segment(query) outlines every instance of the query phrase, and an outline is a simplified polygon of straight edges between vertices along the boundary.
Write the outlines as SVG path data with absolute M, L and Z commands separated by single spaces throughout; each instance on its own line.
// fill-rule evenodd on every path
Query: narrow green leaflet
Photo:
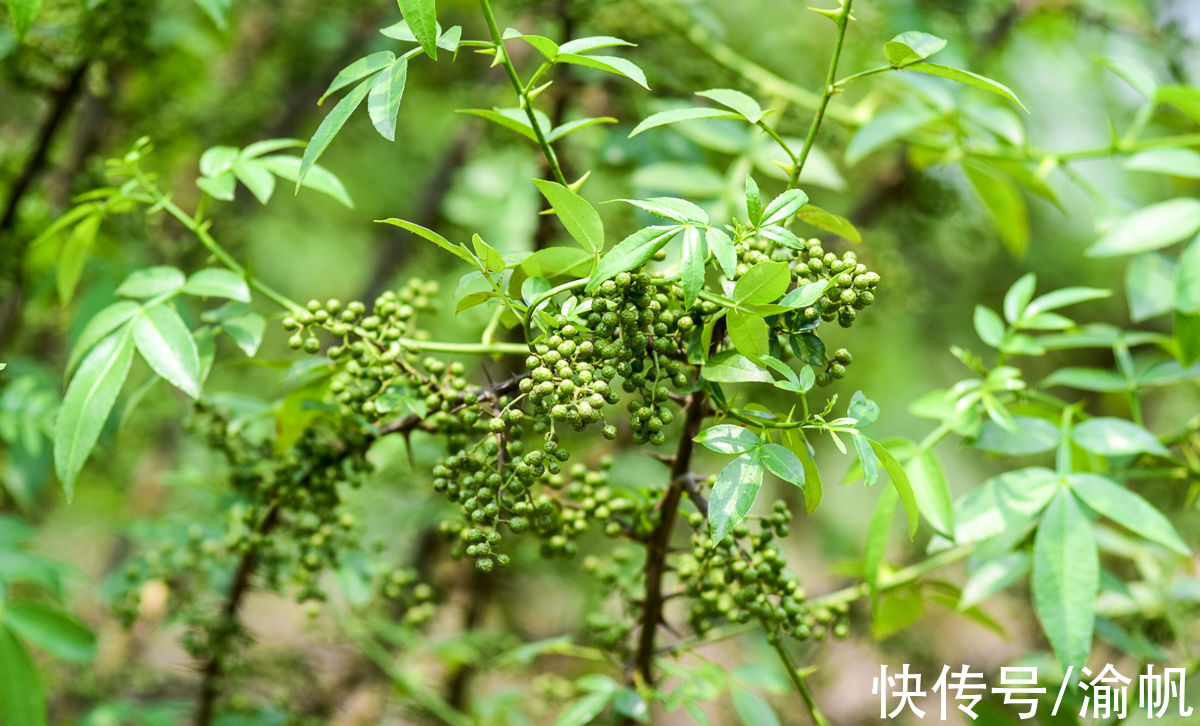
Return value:
M 778 444 L 769 443 L 761 445 L 758 455 L 761 462 L 767 469 L 780 478 L 803 489 L 805 484 L 805 469 L 800 459 L 790 449 Z
M 1129 382 L 1117 372 L 1106 369 L 1085 367 L 1064 367 L 1055 371 L 1045 378 L 1042 383 L 1043 387 L 1062 386 L 1068 386 L 1084 390 L 1104 392 L 1115 392 L 1127 390 L 1129 386 Z
M 731 89 L 709 89 L 696 94 L 714 101 L 733 110 L 751 124 L 757 124 L 763 117 L 765 112 L 753 98 L 742 92 Z
M 733 241 L 725 231 L 715 227 L 708 227 L 705 236 L 708 247 L 712 252 L 722 272 L 728 277 L 733 277 L 737 266 L 737 256 Z
M 1113 294 L 1110 290 L 1098 288 L 1076 287 L 1070 287 L 1053 291 L 1040 296 L 1028 304 L 1021 318 L 1028 319 L 1056 309 L 1088 301 L 1107 298 Z
M 1141 253 L 1165 247 L 1195 234 L 1200 228 L 1200 200 L 1189 198 L 1177 198 L 1144 207 L 1114 222 L 1104 235 L 1086 251 L 1089 256 L 1102 257 Z
M 379 51 L 368 55 L 353 62 L 340 71 L 318 101 L 318 105 L 322 104 L 326 98 L 341 89 L 355 82 L 381 70 L 391 64 L 395 59 L 395 55 L 389 51 Z M 207 176 L 214 175 L 205 170 L 202 159 L 202 171 Z
M 1030 234 L 1027 208 L 1021 193 L 1010 177 L 994 167 L 973 163 L 962 166 L 965 175 L 981 201 L 1005 246 L 1014 257 L 1022 257 L 1028 247 Z
M 868 528 L 864 555 L 863 576 L 874 603 L 877 596 L 878 582 L 885 556 L 889 530 L 899 503 L 897 492 L 893 489 L 886 489 L 881 492 Z
M 905 509 L 910 540 L 915 536 L 919 521 L 919 513 L 912 487 L 903 468 L 892 453 L 888 449 L 878 442 L 867 439 L 889 477 Z
M 324 118 L 306 147 L 302 158 L 297 181 L 297 191 L 310 170 L 352 114 L 372 89 L 373 85 L 369 80 L 361 83 L 344 96 Z
M 517 109 L 497 109 L 459 109 L 458 112 L 478 116 L 517 133 L 532 141 L 537 142 L 536 135 L 524 114 Z M 539 125 L 545 130 L 549 125 L 548 118 L 542 123 L 544 114 L 535 111 L 535 116 L 539 121 Z
M 376 75 L 368 96 L 368 114 L 376 130 L 388 141 L 394 141 L 395 139 L 399 109 L 403 96 L 407 77 L 408 59 L 402 55 Z
M 559 51 L 566 53 L 584 53 L 602 48 L 620 46 L 633 46 L 634 44 L 618 37 L 602 35 L 603 36 L 590 36 L 569 40 L 560 46 Z
M 1188 116 L 1194 121 L 1200 122 L 1200 90 L 1187 85 L 1170 85 L 1157 88 L 1155 95 L 1155 102 L 1172 106 Z
M 60 302 L 64 305 L 72 299 L 80 278 L 89 253 L 96 239 L 101 219 L 100 214 L 93 214 L 82 219 L 74 228 L 63 245 L 56 271 L 56 281 Z
M 707 213 L 697 205 L 686 200 L 672 197 L 655 197 L 648 199 L 624 199 L 620 200 L 658 216 L 684 224 L 690 223 L 701 225 L 707 225 L 709 221 Z
M 439 234 L 420 225 L 404 220 L 396 218 L 389 218 L 375 221 L 397 226 L 421 237 L 461 259 L 473 265 L 478 266 L 474 258 L 464 245 L 451 243 Z
M 99 436 L 128 373 L 133 354 L 133 339 L 131 327 L 123 327 L 98 343 L 84 359 L 67 389 L 55 424 L 54 447 L 55 472 L 63 484 L 68 500 L 72 497 L 75 479 Z
M 1090 652 L 1093 634 L 1095 601 L 1099 585 L 1099 556 L 1093 526 L 1068 489 L 1061 488 L 1044 512 L 1035 537 L 1032 573 L 1032 588 L 1035 610 L 1055 653 L 1063 665 L 1083 666 Z
M 146 308 L 133 324 L 133 338 L 139 352 L 155 372 L 192 398 L 197 398 L 200 393 L 200 368 L 197 348 L 190 332 L 178 313 L 167 304 L 163 303 Z
M 690 306 L 694 303 L 705 281 L 705 269 L 708 250 L 700 229 L 690 225 L 684 230 L 681 252 L 680 273 L 684 295 L 684 304 Z
M 926 62 L 920 62 L 912 65 L 905 66 L 905 69 L 945 78 L 993 93 L 1007 99 L 1020 106 L 1023 110 L 1028 111 L 1010 88 L 998 82 L 980 75 L 963 70 L 939 64 Z
M 702 368 L 700 375 L 704 380 L 715 382 L 739 383 L 750 382 L 760 382 L 769 383 L 773 382 L 772 376 L 765 370 L 742 355 L 734 351 L 722 351 L 709 358 Z
M 302 187 L 314 190 L 330 196 L 349 208 L 355 208 L 353 203 L 340 180 L 325 168 L 315 164 L 309 168 L 307 173 L 301 180 L 300 171 L 302 162 L 299 157 L 283 155 L 264 157 L 261 161 L 263 165 L 278 177 L 298 184 Z
M 185 286 L 186 278 L 182 272 L 176 268 L 167 266 L 159 266 L 137 270 L 130 274 L 116 290 L 117 294 L 125 297 L 148 298 L 171 294 L 180 290 Z
M 586 250 L 575 247 L 558 246 L 560 247 L 550 247 L 536 251 L 520 262 L 520 268 L 527 274 L 534 277 L 550 278 L 565 275 L 576 277 L 588 274 L 593 257 Z
M 1159 173 L 1190 178 L 1200 178 L 1200 154 L 1190 149 L 1180 148 L 1161 148 L 1157 149 L 1148 149 L 1129 156 L 1124 163 L 1126 169 L 1138 171 Z
M 46 726 L 46 708 L 45 697 L 37 670 L 25 648 L 9 629 L 0 624 L 0 723 L 24 726 Z
M 545 136 L 547 141 L 551 143 L 569 134 L 581 129 L 600 124 L 613 124 L 618 122 L 618 119 L 611 117 L 591 117 L 578 119 L 564 123 L 551 129 Z
M 24 639 L 46 649 L 57 658 L 73 662 L 88 662 L 94 658 L 96 639 L 92 631 L 74 618 L 59 610 L 34 602 L 17 601 L 5 604 L 0 620 Z
M 1031 568 L 1032 558 L 1028 552 L 1018 551 L 1001 554 L 985 561 L 972 572 L 961 592 L 958 609 L 963 610 L 976 606 L 993 595 L 1023 579 Z
M 859 390 L 853 394 L 847 410 L 847 416 L 855 421 L 855 427 L 861 429 L 868 427 L 877 421 L 880 414 L 879 406 L 873 401 L 869 399 Z
M 796 213 L 797 220 L 822 230 L 835 234 L 855 243 L 862 243 L 862 236 L 858 229 L 847 219 L 811 204 L 807 204 Z
M 250 190 L 260 204 L 267 204 L 275 189 L 275 178 L 265 164 L 258 160 L 252 159 L 239 158 L 233 166 L 232 170 L 237 179 Z
M 787 262 L 764 261 L 753 266 L 737 280 L 733 293 L 734 300 L 740 304 L 755 304 L 772 302 L 780 298 L 787 289 L 791 279 Z
M 663 247 L 683 229 L 679 224 L 670 226 L 653 226 L 644 228 L 628 236 L 602 257 L 591 277 L 587 287 L 588 291 L 594 291 L 600 284 L 616 275 L 644 264 L 656 252 Z
M 219 297 L 244 302 L 250 302 L 250 291 L 246 282 L 243 278 L 232 271 L 220 268 L 208 268 L 192 274 L 182 288 L 185 293 L 196 296 L 207 297 Z
M 84 354 L 91 350 L 93 346 L 113 331 L 134 317 L 141 309 L 140 305 L 131 301 L 122 300 L 112 304 L 103 309 L 91 318 L 73 345 L 66 369 L 67 375 L 71 372 Z
M 734 119 L 739 118 L 739 114 L 715 108 L 695 107 L 668 110 L 651 115 L 638 124 L 629 134 L 630 138 L 656 127 L 687 121 L 719 118 L 724 119 Z
M 252 312 L 244 315 L 228 319 L 221 322 L 220 329 L 232 338 L 235 343 L 248 357 L 252 357 L 256 354 L 264 336 L 266 325 L 265 319 L 261 314 Z
M 730 687 L 731 701 L 735 712 L 744 726 L 779 726 L 780 720 L 769 704 L 754 692 L 734 682 Z
M 757 226 L 765 226 L 784 222 L 808 202 L 808 196 L 800 189 L 789 189 L 771 201 L 763 211 L 761 220 Z
M 1178 346 L 1178 354 L 1180 362 L 1187 367 L 1200 360 L 1200 313 L 1185 313 L 1177 310 L 1174 316 L 1174 326 L 1173 333 Z
M 1083 473 L 1068 475 L 1067 479 L 1073 493 L 1098 513 L 1134 532 L 1146 539 L 1159 544 L 1185 557 L 1191 557 L 1191 551 L 1165 516 L 1149 502 L 1112 479 L 1094 474 Z
M 555 721 L 553 726 L 585 726 L 591 723 L 604 711 L 615 696 L 615 691 L 593 691 L 582 696 L 573 701 L 566 707 Z
M 832 277 L 807 283 L 789 292 L 779 301 L 780 305 L 795 308 L 802 308 L 816 303 L 832 283 Z
M 989 308 L 982 305 L 976 305 L 973 317 L 974 329 L 982 341 L 993 348 L 998 348 L 1002 343 L 1005 332 L 1005 327 L 1003 322 L 997 314 Z
M 438 31 L 436 15 L 436 0 L 398 0 L 398 4 L 404 19 L 416 39 L 420 44 L 425 53 L 432 59 L 436 59 L 436 46 L 438 38 Z
M 604 247 L 604 234 L 603 223 L 597 210 L 581 196 L 567 187 L 552 181 L 534 180 L 535 185 L 550 204 L 561 222 L 568 232 L 584 249 L 598 251 Z
M 32 26 L 42 7 L 43 0 L 7 0 L 7 4 L 18 39 L 22 40 Z
M 980 430 L 980 434 L 975 443 L 976 448 L 993 453 L 1009 456 L 1028 456 L 1053 450 L 1059 442 L 1059 427 L 1044 419 L 1021 415 L 1013 417 L 1015 428 L 1007 429 L 994 421 L 985 421 Z
M 694 438 L 695 442 L 715 452 L 725 454 L 738 454 L 746 452 L 758 447 L 761 443 L 757 434 L 741 426 L 728 424 L 719 424 L 710 427 L 701 432 Z
M 942 112 L 923 106 L 899 108 L 878 113 L 856 131 L 847 144 L 845 151 L 846 164 L 854 165 L 873 152 L 900 138 L 940 117 Z
M 954 515 L 953 504 L 946 478 L 938 459 L 931 451 L 924 450 L 919 452 L 905 464 L 904 468 L 920 512 L 935 531 L 951 540 L 954 536 Z
M 583 55 L 561 52 L 555 59 L 555 62 L 567 63 L 601 70 L 628 78 L 649 91 L 649 86 L 644 72 L 634 63 L 622 57 L 602 55 Z
M 1174 288 L 1174 308 L 1183 313 L 1195 313 L 1200 312 L 1200 234 L 1184 248 L 1178 259 Z
M 763 466 L 754 454 L 748 452 L 738 456 L 720 471 L 713 486 L 709 503 L 709 517 L 711 533 L 714 543 L 719 543 L 748 513 L 752 507 L 762 483 Z
M 918 31 L 907 31 L 896 36 L 884 45 L 884 56 L 893 67 L 898 68 L 922 61 L 938 52 L 948 44 L 946 40 L 930 34 Z
M 855 448 L 864 483 L 869 487 L 873 486 L 878 480 L 878 469 L 879 465 L 878 458 L 872 448 L 869 440 L 863 435 L 857 431 L 850 434 Z M 840 443 L 835 436 L 835 443 Z
M 1075 443 L 1086 450 L 1106 456 L 1125 456 L 1140 453 L 1147 453 L 1168 457 L 1169 453 L 1154 435 L 1142 427 L 1123 419 L 1108 417 L 1100 417 L 1087 420 L 1074 427 L 1072 437 Z

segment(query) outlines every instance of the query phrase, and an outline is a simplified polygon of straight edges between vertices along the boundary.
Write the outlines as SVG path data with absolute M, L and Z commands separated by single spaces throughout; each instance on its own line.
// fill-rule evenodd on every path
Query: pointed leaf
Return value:
M 946 477 L 936 456 L 930 450 L 919 451 L 904 467 L 920 513 L 935 531 L 949 539 L 954 538 L 954 516 L 953 505 Z
M 772 200 L 763 211 L 763 217 L 758 226 L 764 226 L 779 223 L 783 223 L 808 202 L 808 196 L 800 189 L 789 189 Z
M 727 350 L 718 353 L 709 358 L 702 368 L 700 376 L 707 381 L 736 383 L 747 382 L 762 382 L 769 383 L 773 382 L 772 376 L 765 370 L 737 352 Z
M 602 257 L 591 277 L 587 287 L 589 291 L 595 290 L 602 283 L 618 274 L 640 266 L 650 259 L 657 251 L 663 247 L 682 230 L 683 226 L 653 226 L 639 230 L 628 236 Z
M 1005 98 L 1020 106 L 1023 110 L 1028 111 L 1012 91 L 1006 86 L 989 78 L 963 70 L 939 64 L 923 62 L 905 67 L 908 69 L 931 75 L 939 76 L 987 91 Z
M 298 182 L 300 186 L 317 191 L 330 196 L 349 208 L 355 208 L 353 203 L 339 179 L 322 166 L 314 164 L 308 171 L 305 177 L 301 180 L 300 176 L 301 158 L 293 156 L 277 155 L 263 158 L 261 162 L 266 168 L 279 177 L 292 182 Z
M 1146 453 L 1169 457 L 1169 452 L 1154 435 L 1142 427 L 1123 419 L 1108 417 L 1098 417 L 1082 422 L 1071 431 L 1074 442 L 1086 450 L 1106 456 L 1125 456 L 1141 453 Z
M 709 227 L 706 232 L 706 240 L 708 247 L 712 252 L 722 272 L 731 279 L 736 271 L 737 261 L 736 251 L 733 241 L 726 232 L 716 227 Z
M 46 707 L 45 696 L 37 670 L 25 648 L 9 629 L 0 624 L 0 723 L 24 726 L 46 726 Z
M 1116 256 L 1144 252 L 1165 247 L 1195 234 L 1200 228 L 1200 200 L 1188 198 L 1177 198 L 1144 207 L 1116 221 L 1101 238 L 1088 249 L 1087 254 L 1094 257 Z
M 599 214 L 594 207 L 581 196 L 567 187 L 552 181 L 534 180 L 535 185 L 551 205 L 559 219 L 570 235 L 584 248 L 590 250 L 602 250 L 604 245 L 604 233 L 603 224 Z
M 701 432 L 694 438 L 695 442 L 715 452 L 725 454 L 739 454 L 752 450 L 760 445 L 760 439 L 754 432 L 741 426 L 728 424 L 719 424 L 710 427 Z
M 687 121 L 718 118 L 725 119 L 732 119 L 739 118 L 738 114 L 715 108 L 699 107 L 668 110 L 653 114 L 642 121 L 630 132 L 629 139 L 650 129 L 666 125 Z
M 408 59 L 402 55 L 375 76 L 368 98 L 368 114 L 376 130 L 388 141 L 395 141 L 398 112 L 402 101 L 407 77 Z
M 707 246 L 698 228 L 689 225 L 684 231 L 681 253 L 680 273 L 685 306 L 689 307 L 693 305 L 705 281 L 705 267 L 708 251 Z
M 1191 551 L 1167 518 L 1157 509 L 1143 498 L 1112 479 L 1094 474 L 1082 473 L 1068 475 L 1067 479 L 1073 493 L 1098 513 L 1132 531 L 1146 539 L 1159 544 L 1185 557 L 1191 557 Z
M 942 50 L 947 44 L 946 40 L 930 34 L 917 31 L 907 31 L 896 36 L 884 46 L 884 56 L 892 66 L 897 68 L 921 61 Z
M 737 280 L 733 293 L 734 300 L 743 304 L 767 303 L 777 300 L 783 295 L 791 281 L 790 271 L 786 262 L 763 261 L 753 266 Z
M 892 453 L 880 443 L 870 439 L 870 444 L 889 477 L 904 507 L 908 525 L 909 539 L 915 537 L 919 520 L 919 512 L 911 485 L 903 468 Z
M 200 369 L 198 352 L 190 331 L 175 310 L 164 303 L 145 308 L 133 324 L 133 337 L 139 352 L 155 372 L 192 398 L 197 398 L 200 393 Z
M 628 78 L 649 91 L 649 87 L 644 72 L 637 65 L 626 59 L 617 56 L 595 55 L 583 55 L 561 52 L 554 61 L 588 67 L 605 71 Z
M 318 105 L 322 104 L 331 94 L 392 64 L 396 57 L 391 51 L 380 51 L 368 55 L 355 61 L 341 70 L 318 101 Z M 215 166 L 213 172 L 206 171 L 202 156 L 201 171 L 207 176 L 212 176 L 221 170 L 220 166 Z
M 91 661 L 95 654 L 96 639 L 92 631 L 77 620 L 63 612 L 34 602 L 19 601 L 5 604 L 1 620 L 23 638 L 44 648 L 59 659 L 81 663 Z
M 101 340 L 134 317 L 141 309 L 140 305 L 131 301 L 122 300 L 108 306 L 96 314 L 87 324 L 72 347 L 70 356 L 66 368 L 66 374 L 70 373 L 81 358 L 87 353 Z
M 407 23 L 409 28 L 424 51 L 431 58 L 436 60 L 436 48 L 438 37 L 438 28 L 436 16 L 436 0 L 398 0 L 398 4 L 404 19 Z
M 696 95 L 708 98 L 735 111 L 747 121 L 752 124 L 756 124 L 762 119 L 764 112 L 758 102 L 745 93 L 731 89 L 710 89 L 705 91 L 698 92 Z
M 1055 653 L 1063 665 L 1083 666 L 1090 652 L 1093 636 L 1095 601 L 1099 584 L 1099 566 L 1097 544 L 1092 524 L 1080 508 L 1071 492 L 1065 488 L 1060 490 L 1043 514 L 1035 536 L 1032 583 L 1035 610 Z
M 243 278 L 230 270 L 219 268 L 209 268 L 197 272 L 191 275 L 183 287 L 183 292 L 194 296 L 211 297 L 220 297 L 248 303 L 251 299 L 249 287 Z
M 709 503 L 709 517 L 711 533 L 714 543 L 719 543 L 748 513 L 752 507 L 762 483 L 763 466 L 752 453 L 742 453 L 720 471 L 713 486 Z
M 297 184 L 297 190 L 311 169 L 355 110 L 372 89 L 373 84 L 369 79 L 360 83 L 338 102 L 322 121 L 306 146 L 301 162 Z
M 759 459 L 767 469 L 780 478 L 803 489 L 805 484 L 805 470 L 801 460 L 791 451 L 782 445 L 771 443 L 762 445 L 758 453 Z

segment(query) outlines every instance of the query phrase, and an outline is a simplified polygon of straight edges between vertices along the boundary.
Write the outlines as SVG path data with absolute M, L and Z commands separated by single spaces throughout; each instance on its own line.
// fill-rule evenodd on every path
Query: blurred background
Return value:
M 279 137 L 309 138 L 325 112 L 315 102 L 340 67 L 371 51 L 395 46 L 376 30 L 400 19 L 388 2 L 273 0 L 46 0 L 31 31 L 19 41 L 10 22 L 0 24 L 0 354 L 7 364 L 0 399 L 27 417 L 47 415 L 3 393 L 17 378 L 58 395 L 70 343 L 130 270 L 154 263 L 195 269 L 207 259 L 202 247 L 161 215 L 116 217 L 102 226 L 73 304 L 61 306 L 55 294 L 54 253 L 29 243 L 82 193 L 105 184 L 105 161 L 149 135 L 155 148 L 146 164 L 185 209 L 196 205 L 199 154 L 207 148 Z M 916 398 L 966 375 L 949 346 L 980 347 L 970 322 L 975 304 L 998 307 L 1005 289 L 1024 272 L 1037 272 L 1040 290 L 1077 284 L 1122 289 L 1122 264 L 1081 253 L 1107 221 L 1152 200 L 1195 194 L 1195 179 L 1137 173 L 1101 157 L 1046 176 L 1049 194 L 1018 193 L 1028 232 L 998 229 L 958 167 L 892 142 L 854 159 L 845 152 L 854 129 L 842 120 L 942 94 L 997 109 L 976 91 L 914 74 L 890 74 L 860 82 L 835 99 L 802 184 L 815 204 L 849 218 L 863 233 L 855 251 L 883 276 L 877 303 L 829 344 L 855 351 L 849 376 L 833 388 L 844 400 L 860 388 L 883 408 L 874 436 L 919 439 L 933 427 L 907 411 Z M 477 232 L 502 251 L 534 249 L 565 236 L 536 213 L 542 201 L 528 179 L 547 176 L 538 153 L 521 138 L 455 109 L 514 105 L 502 71 L 464 48 L 454 61 L 412 62 L 395 144 L 385 142 L 358 113 L 321 159 L 354 199 L 353 210 L 317 193 L 278 193 L 263 207 L 242 187 L 234 202 L 213 204 L 214 234 L 261 277 L 294 298 L 368 299 L 413 277 L 436 281 L 448 293 L 462 272 L 409 234 L 371 221 L 392 216 L 418 221 L 457 241 Z M 149 592 L 134 628 L 122 629 L 107 608 L 126 557 L 152 550 L 189 523 L 220 520 L 223 486 L 214 458 L 182 430 L 188 403 L 161 384 L 134 400 L 127 389 L 97 457 L 86 467 L 69 506 L 53 478 L 48 443 L 0 443 L 0 510 L 37 525 L 32 550 L 68 564 L 66 603 L 100 635 L 97 659 L 84 667 L 41 662 L 54 724 L 180 723 L 197 676 L 164 606 L 170 588 Z M 638 45 L 623 53 L 644 67 L 653 93 L 614 76 L 574 67 L 543 96 L 543 108 L 557 121 L 604 114 L 620 121 L 574 134 L 560 149 L 570 179 L 591 168 L 588 197 L 686 196 L 729 214 L 735 195 L 726 171 L 754 139 L 725 121 L 697 122 L 625 138 L 640 119 L 711 87 L 739 88 L 776 107 L 780 133 L 801 138 L 811 119 L 809 109 L 755 87 L 716 57 L 727 48 L 802 89 L 820 88 L 832 42 L 832 24 L 796 0 L 605 1 L 497 2 L 500 23 L 553 38 L 614 34 Z M 857 3 L 840 66 L 843 75 L 881 63 L 883 42 L 909 29 L 950 39 L 942 61 L 1001 80 L 1021 98 L 1030 113 L 1010 106 L 992 114 L 993 124 L 1040 150 L 1098 147 L 1134 119 L 1142 97 L 1100 60 L 1144 66 L 1165 84 L 1200 82 L 1200 6 L 1189 0 L 926 0 Z M 287 598 L 252 597 L 243 612 L 256 641 L 239 664 L 236 702 L 246 716 L 221 723 L 414 723 L 401 694 L 329 615 L 311 618 Z M 989 673 L 1013 662 L 1036 662 L 1048 652 L 1022 587 L 987 602 L 991 626 L 914 601 L 910 627 L 873 633 L 865 611 L 855 610 L 848 640 L 806 645 L 800 664 L 819 666 L 810 681 L 834 724 L 878 723 L 878 699 L 869 691 L 880 664 L 910 662 L 932 680 L 944 664 L 968 663 Z M 470 635 L 455 634 L 471 606 L 452 593 L 427 640 L 412 644 L 405 663 L 434 688 L 445 673 L 523 640 L 572 635 L 605 595 L 570 563 L 539 564 L 531 549 L 528 567 L 495 583 Z M 837 486 L 852 462 L 823 440 L 817 457 L 828 488 L 822 508 L 792 525 L 792 563 L 810 593 L 828 592 L 850 582 L 877 494 L 858 485 Z M 371 454 L 378 470 L 352 500 L 372 539 L 400 563 L 429 555 L 417 532 L 444 504 L 426 493 L 438 443 L 416 436 L 410 457 L 402 442 L 383 441 Z M 283 329 L 271 324 L 257 365 L 222 347 L 206 391 L 277 391 L 292 359 Z M 470 688 L 498 716 L 479 716 L 484 723 L 550 723 L 553 708 L 531 703 L 531 682 L 521 669 L 478 671 Z M 780 679 L 766 645 L 742 638 L 701 651 L 723 670 L 751 663 L 741 676 L 764 688 L 784 723 L 806 723 L 795 697 L 770 691 Z M 938 447 L 955 495 L 1004 469 L 981 452 Z M 447 340 L 475 340 L 490 312 L 479 308 L 456 316 L 446 303 L 428 327 Z M 658 465 L 637 451 L 601 443 L 593 454 L 616 454 L 615 477 L 640 482 L 659 475 Z M 445 0 L 438 5 L 442 25 L 462 24 L 466 38 L 487 37 L 474 2 Z M 1178 421 L 1197 410 L 1194 386 L 1189 395 L 1147 400 L 1148 419 Z M 1119 296 L 1088 306 L 1086 320 L 1127 324 L 1124 300 Z M 927 534 L 910 543 L 898 530 L 888 560 L 898 567 L 921 556 Z M 763 188 L 783 188 L 765 145 L 753 162 Z M 1157 115 L 1147 133 L 1178 133 L 1192 128 L 1185 116 Z M 1055 363 L 1110 366 L 1111 353 L 1071 353 Z M 606 228 L 633 229 L 629 210 L 605 204 Z M 734 723 L 730 706 L 720 699 L 707 708 L 713 723 Z M 568 673 L 578 666 L 565 657 L 538 670 Z M 468 576 L 451 562 L 437 576 L 450 583 Z M 515 61 L 528 69 L 530 48 L 513 42 Z M 151 373 L 134 368 L 132 390 Z

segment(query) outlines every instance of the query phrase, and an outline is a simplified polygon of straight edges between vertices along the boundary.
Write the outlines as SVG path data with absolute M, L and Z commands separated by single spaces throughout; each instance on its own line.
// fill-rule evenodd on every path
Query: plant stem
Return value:
M 530 353 L 527 345 L 516 343 L 493 342 L 487 343 L 462 343 L 418 340 L 411 338 L 401 338 L 397 341 L 402 347 L 422 351 L 466 354 L 499 355 L 522 355 Z
M 662 618 L 663 601 L 662 581 L 679 503 L 684 491 L 686 477 L 690 469 L 695 437 L 706 414 L 705 394 L 699 391 L 689 395 L 684 408 L 684 420 L 676 453 L 672 461 L 669 483 L 659 509 L 659 520 L 647 543 L 647 553 L 644 571 L 645 589 L 638 644 L 634 659 L 636 670 L 645 684 L 653 684 L 656 633 Z
M 511 84 L 520 97 L 521 103 L 536 139 L 556 181 L 564 186 L 568 185 L 553 149 L 547 140 L 534 112 L 528 90 L 521 81 L 504 45 L 502 35 L 496 20 L 489 0 L 479 0 L 494 41 L 496 51 L 507 73 Z
M 778 640 L 772 644 L 792 682 L 804 701 L 814 726 L 830 726 L 830 722 L 820 709 L 797 667 L 781 641 Z
M 837 31 L 834 48 L 830 61 L 821 98 L 811 125 L 810 126 L 793 173 L 793 178 L 798 178 L 814 143 L 830 99 L 836 90 L 836 72 L 842 49 L 844 38 L 853 0 L 841 0 L 843 4 L 836 21 L 837 25 Z

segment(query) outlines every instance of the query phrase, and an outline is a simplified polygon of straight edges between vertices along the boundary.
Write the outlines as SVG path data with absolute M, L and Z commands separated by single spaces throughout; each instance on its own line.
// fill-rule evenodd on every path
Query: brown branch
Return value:
M 638 645 L 634 658 L 634 667 L 646 683 L 652 683 L 656 633 L 662 619 L 663 603 L 662 582 L 679 503 L 689 474 L 694 445 L 693 440 L 706 413 L 705 396 L 701 391 L 690 394 L 684 408 L 684 420 L 679 442 L 672 464 L 668 487 L 660 506 L 660 518 L 647 543 L 647 557 L 644 571 L 645 593 Z

